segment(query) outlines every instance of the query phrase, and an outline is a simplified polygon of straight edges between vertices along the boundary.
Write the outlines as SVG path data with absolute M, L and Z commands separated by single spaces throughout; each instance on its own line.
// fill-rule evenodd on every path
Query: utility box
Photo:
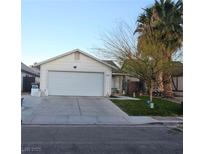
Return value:
M 31 96 L 36 96 L 40 97 L 41 93 L 37 84 L 32 84 L 31 92 Z

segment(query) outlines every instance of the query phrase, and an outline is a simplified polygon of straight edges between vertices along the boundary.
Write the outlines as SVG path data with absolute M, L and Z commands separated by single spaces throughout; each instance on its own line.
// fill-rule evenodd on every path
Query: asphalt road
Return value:
M 154 125 L 122 126 L 112 126 L 86 125 L 79 126 L 63 125 L 48 125 L 30 126 L 22 125 L 22 154 L 183 154 L 183 133 L 173 128 L 163 126 L 159 125 Z

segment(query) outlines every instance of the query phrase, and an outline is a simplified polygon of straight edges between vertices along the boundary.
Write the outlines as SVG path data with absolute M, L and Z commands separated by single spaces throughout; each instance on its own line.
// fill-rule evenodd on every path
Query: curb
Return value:
M 152 122 L 148 124 L 183 124 L 183 122 L 181 121 L 160 121 L 158 122 Z

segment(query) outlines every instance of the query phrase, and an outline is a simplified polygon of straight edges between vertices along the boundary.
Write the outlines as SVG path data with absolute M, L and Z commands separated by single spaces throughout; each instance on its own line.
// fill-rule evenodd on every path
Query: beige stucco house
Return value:
M 123 84 L 126 81 L 138 81 L 138 79 L 132 77 L 126 74 L 119 73 L 119 68 L 113 61 L 109 60 L 101 60 L 89 54 L 78 49 L 73 50 L 58 56 L 49 59 L 36 64 L 35 63 L 35 67 L 40 69 L 40 88 L 41 94 L 46 96 L 51 95 L 59 95 L 82 96 L 109 96 L 114 93 L 117 94 L 123 94 L 123 90 L 126 91 Z
M 75 95 L 82 96 L 107 96 L 111 95 L 112 69 L 117 69 L 117 68 L 89 54 L 78 49 L 76 49 L 71 51 L 44 61 L 36 64 L 35 67 L 38 67 L 40 70 L 40 89 L 43 95 L 66 95 L 77 96 Z

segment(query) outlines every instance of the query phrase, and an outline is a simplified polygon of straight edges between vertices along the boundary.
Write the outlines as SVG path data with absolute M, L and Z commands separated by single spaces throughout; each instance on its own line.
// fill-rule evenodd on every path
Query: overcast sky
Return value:
M 22 0 L 22 60 L 25 64 L 30 65 L 35 62 L 39 62 L 71 50 L 78 48 L 86 52 L 94 53 L 90 48 L 101 47 L 102 45 L 100 39 L 100 37 L 104 32 L 112 30 L 119 22 L 123 21 L 131 25 L 134 25 L 136 21 L 138 15 L 142 12 L 142 8 L 149 6 L 153 3 L 153 0 Z

